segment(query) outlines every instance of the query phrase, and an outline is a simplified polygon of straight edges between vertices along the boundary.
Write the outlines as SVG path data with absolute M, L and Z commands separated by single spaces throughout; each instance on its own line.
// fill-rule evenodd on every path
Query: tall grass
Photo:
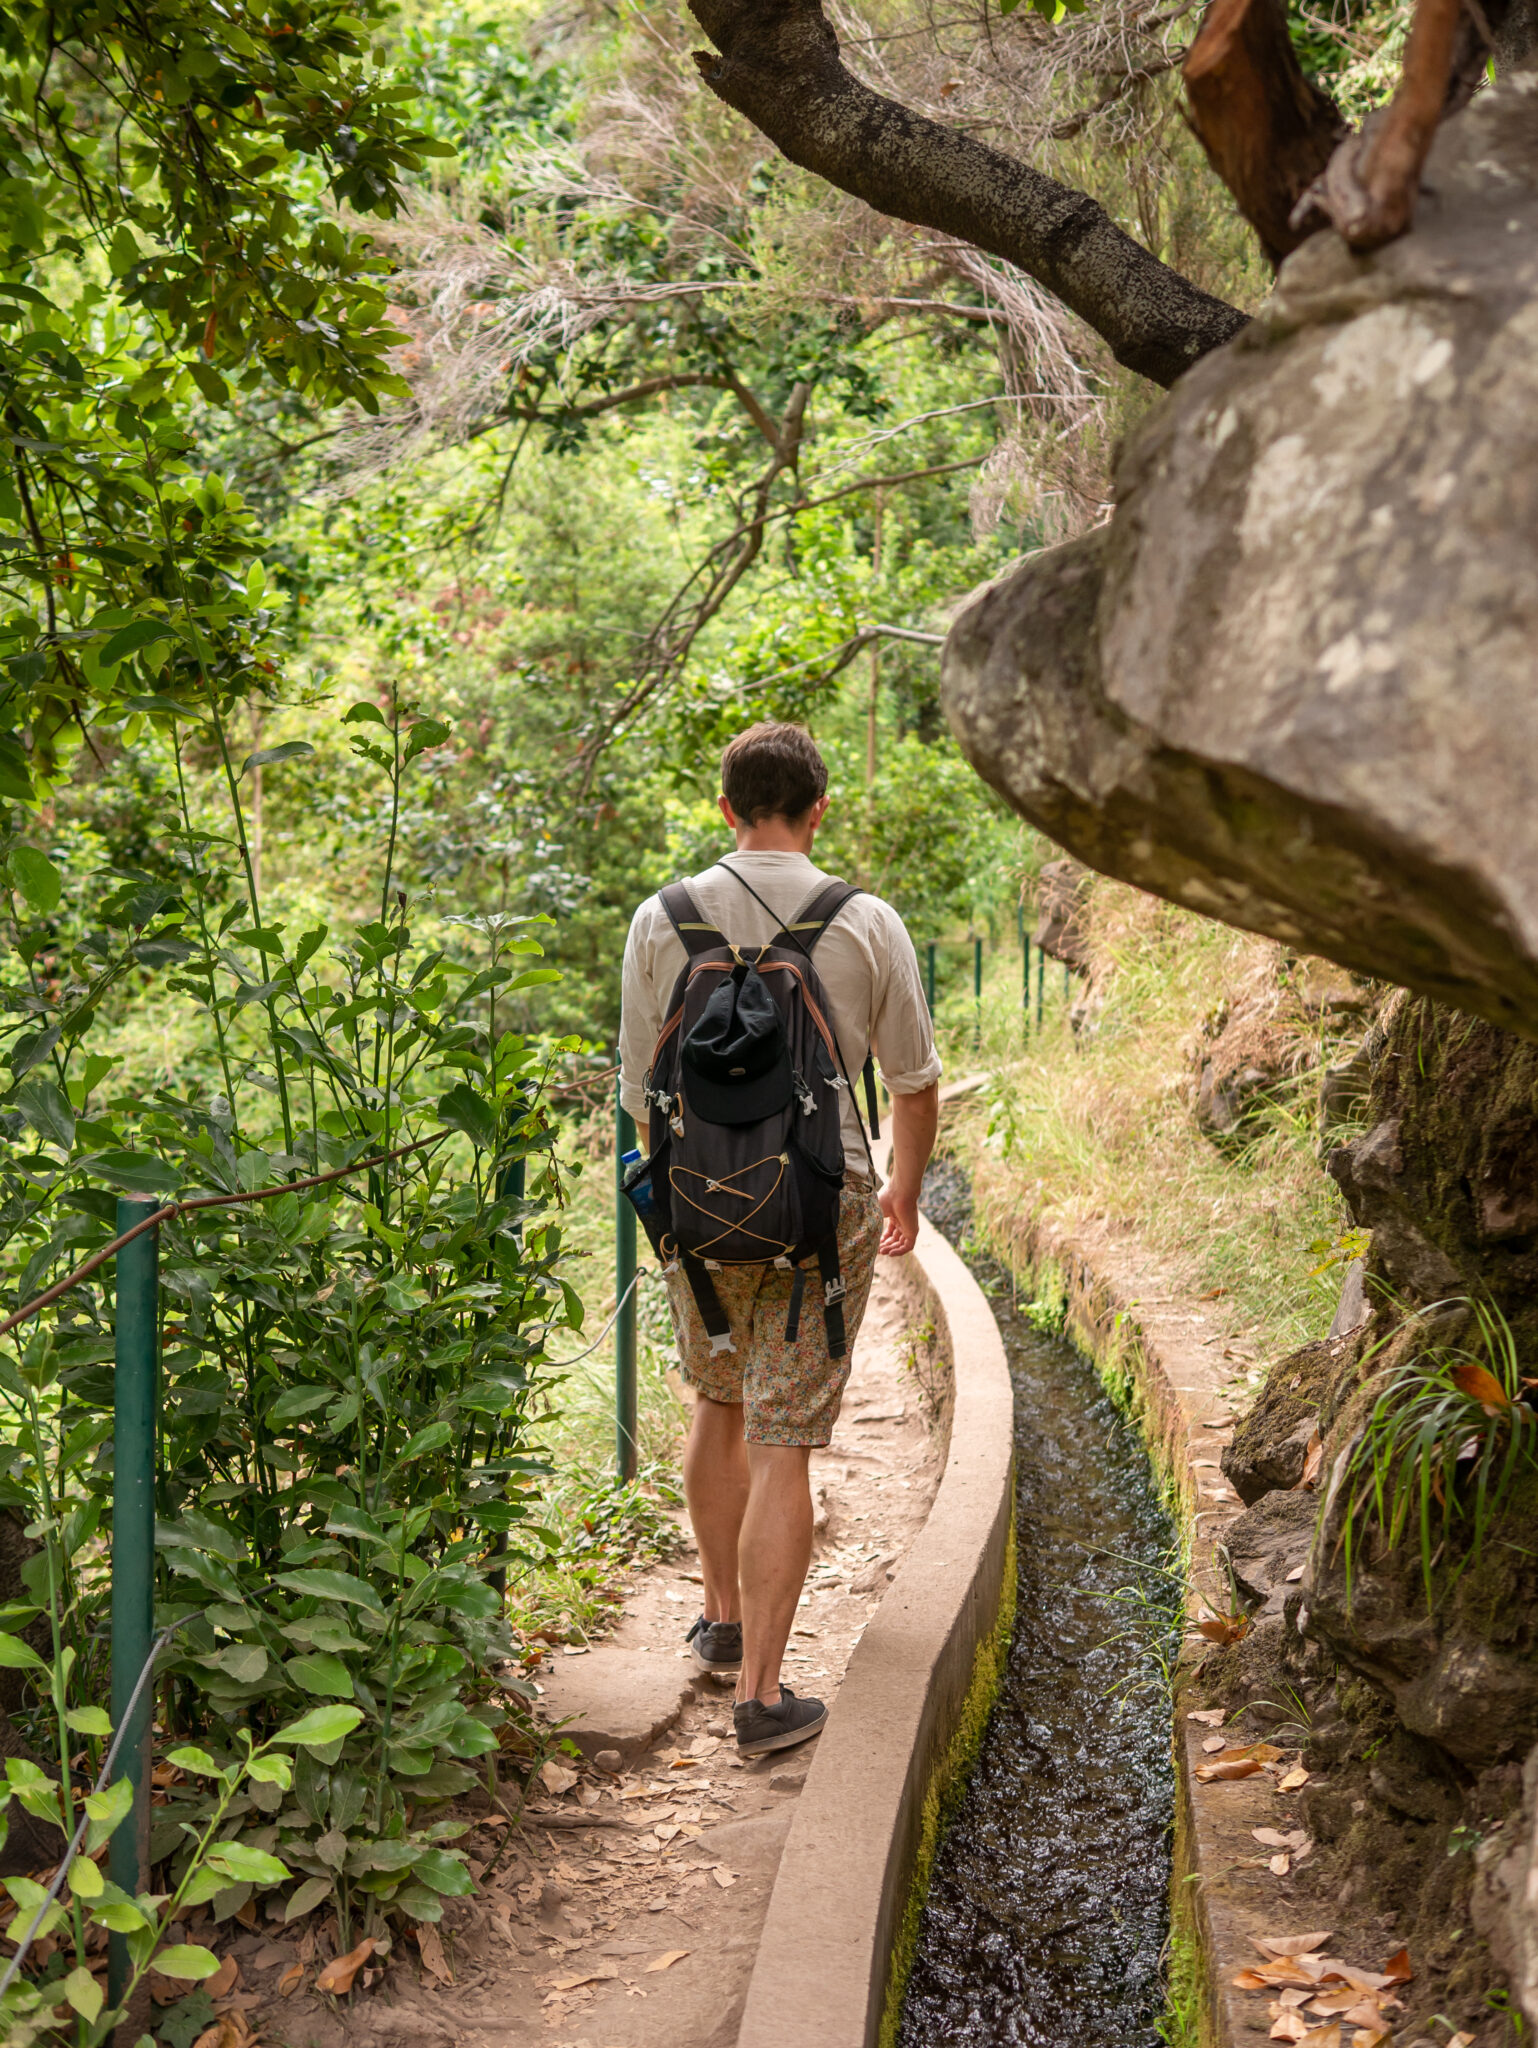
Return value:
M 950 1077 L 983 1070 L 989 1076 L 981 1101 L 962 1112 L 973 1140 L 1002 1154 L 1019 1178 L 1021 1203 L 1068 1226 L 1093 1218 L 1134 1229 L 1184 1291 L 1211 1297 L 1213 1325 L 1281 1349 L 1294 1348 L 1327 1330 L 1341 1276 L 1318 1249 L 1339 1240 L 1348 1220 L 1335 1186 L 1321 1170 L 1314 1107 L 1318 1067 L 1338 1054 L 1333 1037 L 1318 1030 L 1307 1048 L 1308 1069 L 1257 1113 L 1242 1149 L 1219 1150 L 1197 1127 L 1190 1105 L 1202 1025 L 1222 1001 L 1264 996 L 1289 969 L 1279 948 L 1103 879 L 1089 891 L 1087 911 L 1095 969 L 1091 991 L 1077 975 L 1067 996 L 1060 963 L 1047 961 L 1045 1015 L 1037 1025 L 1035 948 L 1028 1030 L 1021 1006 L 1021 962 L 1012 934 L 987 957 L 981 1007 L 973 1003 L 971 963 L 954 948 L 939 993 L 937 1021 Z M 1078 1033 L 1069 1024 L 1070 1001 L 1081 1001 L 1087 1015 Z
M 1438 1572 L 1445 1595 L 1469 1565 L 1478 1566 L 1490 1528 L 1509 1501 L 1519 1475 L 1538 1466 L 1538 1415 L 1525 1403 L 1522 1366 L 1511 1329 L 1496 1306 L 1474 1302 L 1474 1343 L 1457 1347 L 1438 1345 L 1389 1370 L 1347 1464 L 1341 1536 L 1349 1601 L 1355 1565 L 1372 1528 L 1390 1551 L 1414 1534 L 1428 1611 L 1436 1604 Z

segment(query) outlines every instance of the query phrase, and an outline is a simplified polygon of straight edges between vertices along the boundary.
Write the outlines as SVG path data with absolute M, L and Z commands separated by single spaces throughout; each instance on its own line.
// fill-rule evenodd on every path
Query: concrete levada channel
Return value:
M 1091 1363 L 1015 1300 L 1010 1274 L 967 1242 L 971 1194 L 964 1171 L 942 1157 L 925 1180 L 924 1210 L 960 1250 L 988 1296 L 1002 1332 L 1014 1384 L 1018 1577 L 1015 1625 L 1001 1684 L 967 1788 L 942 1837 L 922 1915 L 897 2048 L 1018 2044 L 1058 2048 L 1156 2048 L 1164 2005 L 1173 1799 L 1168 1678 L 1182 1626 L 1175 1531 L 1161 1502 L 1141 1436 L 1108 1396 Z

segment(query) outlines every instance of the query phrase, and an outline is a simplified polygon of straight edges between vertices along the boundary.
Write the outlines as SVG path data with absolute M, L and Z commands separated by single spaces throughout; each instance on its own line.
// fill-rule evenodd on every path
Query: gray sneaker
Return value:
M 688 1631 L 686 1642 L 692 1651 L 695 1664 L 702 1671 L 721 1677 L 733 1676 L 740 1670 L 743 1653 L 742 1624 L 734 1622 L 708 1622 L 702 1614 Z
M 734 1724 L 739 1755 L 754 1756 L 798 1745 L 820 1733 L 827 1719 L 827 1707 L 815 1698 L 799 1699 L 789 1687 L 782 1684 L 780 1699 L 773 1707 L 756 1698 L 734 1704 Z

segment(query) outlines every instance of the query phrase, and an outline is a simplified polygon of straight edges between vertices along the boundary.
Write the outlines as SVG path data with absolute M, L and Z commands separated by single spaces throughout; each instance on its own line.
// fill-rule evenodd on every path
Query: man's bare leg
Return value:
M 741 1528 L 739 1570 L 743 1619 L 743 1662 L 736 1693 L 739 1703 L 756 1697 L 771 1706 L 780 1700 L 780 1668 L 811 1558 L 813 1527 L 808 1448 L 750 1443 L 745 1448 L 751 1482 Z
M 707 1622 L 731 1622 L 739 1620 L 738 1545 L 749 1498 L 750 1472 L 743 1436 L 743 1406 L 719 1403 L 698 1394 L 683 1463 L 685 1494 L 699 1555 L 704 1586 L 703 1609 Z

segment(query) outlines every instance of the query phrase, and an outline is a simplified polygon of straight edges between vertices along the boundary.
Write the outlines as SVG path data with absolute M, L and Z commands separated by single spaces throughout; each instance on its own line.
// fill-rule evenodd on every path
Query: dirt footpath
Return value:
M 469 2048 L 535 2040 L 557 2048 L 730 2048 L 736 2029 L 783 1843 L 816 1743 L 744 1764 L 731 1741 L 731 1688 L 695 1674 L 682 1637 L 700 1609 L 699 1563 L 688 1540 L 679 1557 L 635 1579 L 614 1635 L 584 1654 L 557 1653 L 539 1675 L 543 1708 L 584 1751 L 553 1766 L 516 1830 L 492 1813 L 465 1839 L 480 1894 L 449 1907 L 438 1942 L 401 1941 L 376 1985 L 339 2003 L 304 1989 L 249 2015 L 266 2042 L 301 2048 L 359 2048 L 371 2042 L 463 2043 Z M 943 1431 L 933 1435 L 923 1378 L 910 1365 L 912 1312 L 894 1267 L 881 1262 L 833 1445 L 813 1455 L 817 1542 L 785 1673 L 793 1687 L 833 1703 L 851 1652 L 928 1512 L 944 1461 Z M 245 1979 L 265 1991 L 252 1954 Z

